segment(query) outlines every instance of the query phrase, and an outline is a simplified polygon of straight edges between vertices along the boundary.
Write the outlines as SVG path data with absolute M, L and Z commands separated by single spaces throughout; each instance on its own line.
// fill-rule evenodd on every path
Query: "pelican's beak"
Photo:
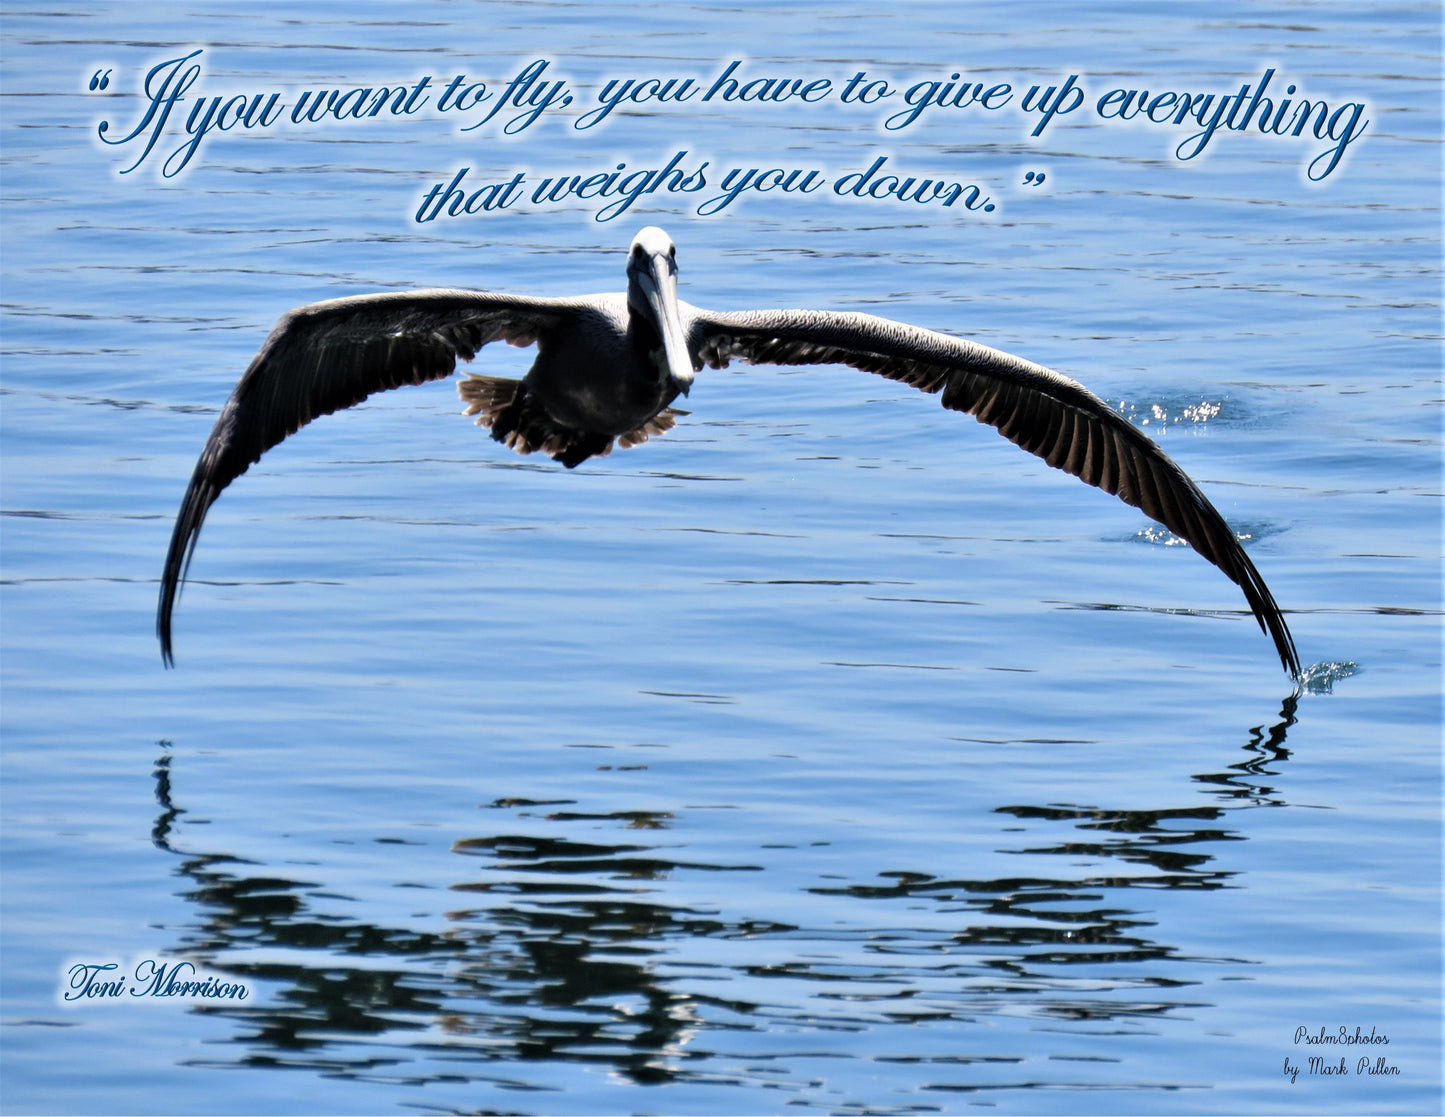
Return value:
M 659 355 L 660 372 L 670 376 L 682 394 L 688 393 L 696 371 L 689 353 L 677 295 L 677 270 L 672 245 L 668 242 L 665 250 L 648 251 L 633 261 L 633 280 L 643 297 L 647 314 L 662 341 L 662 351 Z

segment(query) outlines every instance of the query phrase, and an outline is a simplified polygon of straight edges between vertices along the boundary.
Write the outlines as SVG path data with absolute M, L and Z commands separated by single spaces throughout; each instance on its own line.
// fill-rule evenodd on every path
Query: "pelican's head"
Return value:
M 640 230 L 632 242 L 627 268 L 629 312 L 649 325 L 661 343 L 652 354 L 661 378 L 670 378 L 680 392 L 687 395 L 696 370 L 689 354 L 677 298 L 677 272 L 674 244 L 666 232 L 653 225 Z

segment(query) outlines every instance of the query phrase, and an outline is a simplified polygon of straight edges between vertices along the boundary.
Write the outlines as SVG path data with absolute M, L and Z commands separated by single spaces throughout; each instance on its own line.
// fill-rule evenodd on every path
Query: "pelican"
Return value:
M 1182 538 L 1238 585 L 1291 677 L 1299 677 L 1298 655 L 1281 611 L 1230 527 L 1193 481 L 1158 446 L 1084 386 L 1055 371 L 972 341 L 865 314 L 804 310 L 711 312 L 678 300 L 675 245 L 663 230 L 647 226 L 629 247 L 626 292 L 556 299 L 450 288 L 347 297 L 299 307 L 283 316 L 264 342 L 227 401 L 199 457 L 175 523 L 161 581 L 157 627 L 164 664 L 173 666 L 172 612 L 208 510 L 225 488 L 272 447 L 317 417 L 352 406 L 382 390 L 444 378 L 493 340 L 538 347 L 535 361 L 522 380 L 472 375 L 457 384 L 467 412 L 491 430 L 492 438 L 523 454 L 541 450 L 569 468 L 620 445 L 630 448 L 672 428 L 681 412 L 670 406 L 703 367 L 726 368 L 731 358 L 782 365 L 844 364 L 941 395 L 943 407 L 973 415 L 1026 451 L 1139 509 Z

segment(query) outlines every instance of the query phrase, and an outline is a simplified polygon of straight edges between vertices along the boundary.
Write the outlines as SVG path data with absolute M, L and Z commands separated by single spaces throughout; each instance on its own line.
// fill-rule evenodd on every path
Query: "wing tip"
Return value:
M 159 641 L 162 661 L 165 668 L 169 669 L 174 667 L 172 631 L 172 613 L 184 575 L 177 578 L 173 564 L 169 558 L 163 575 L 157 613 L 156 632 Z
M 188 574 L 189 568 L 207 512 L 224 487 L 206 479 L 202 472 L 205 463 L 204 457 L 184 496 L 173 530 L 162 575 L 157 611 L 156 633 L 160 643 L 163 664 L 168 669 L 174 667 L 172 628 L 173 613 Z
M 1271 637 L 1284 669 L 1294 682 L 1299 683 L 1302 673 L 1296 644 L 1285 619 L 1283 611 L 1278 605 L 1259 572 L 1240 545 L 1236 554 L 1239 570 L 1231 576 L 1240 586 L 1262 632 Z

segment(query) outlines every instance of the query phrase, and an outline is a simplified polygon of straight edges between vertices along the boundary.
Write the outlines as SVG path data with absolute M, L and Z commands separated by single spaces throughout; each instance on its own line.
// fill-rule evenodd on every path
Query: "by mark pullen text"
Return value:
M 1293 1085 L 1303 1068 L 1308 1077 L 1336 1078 L 1349 1077 L 1352 1073 L 1358 1077 L 1394 1077 L 1400 1074 L 1398 1066 L 1389 1062 L 1384 1055 L 1361 1055 L 1352 1068 L 1348 1056 L 1309 1055 L 1298 1062 L 1292 1062 L 1289 1056 L 1285 1056 L 1283 1073 Z M 1312 1046 L 1371 1047 L 1389 1045 L 1389 1036 L 1372 1026 L 1367 1034 L 1362 1027 L 1355 1027 L 1352 1033 L 1348 1026 L 1341 1026 L 1333 1032 L 1322 1026 L 1315 1032 L 1302 1025 L 1295 1030 L 1294 1044 Z

